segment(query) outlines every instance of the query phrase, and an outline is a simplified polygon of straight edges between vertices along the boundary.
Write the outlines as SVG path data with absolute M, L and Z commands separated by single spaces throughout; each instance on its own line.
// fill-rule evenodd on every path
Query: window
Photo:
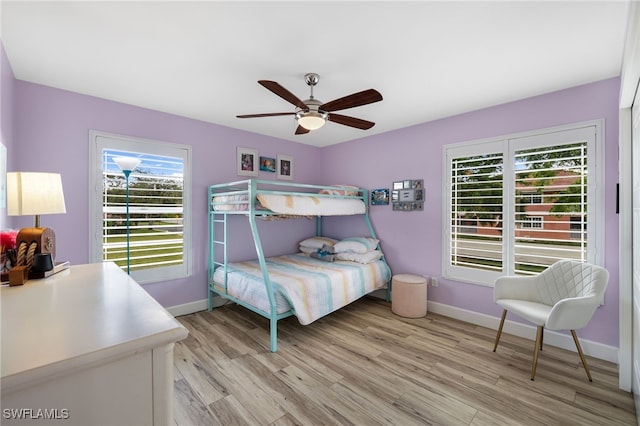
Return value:
M 90 210 L 91 256 L 92 262 L 113 261 L 126 271 L 128 262 L 132 276 L 140 283 L 163 281 L 188 276 L 190 272 L 190 148 L 186 146 L 95 132 L 91 132 L 91 163 Z M 118 157 L 129 157 L 139 159 L 139 163 L 130 174 L 128 180 L 114 161 Z
M 528 204 L 541 204 L 542 202 L 542 196 L 538 194 L 522 194 L 522 202 Z
M 535 228 L 542 229 L 543 225 L 543 217 L 541 216 L 525 216 L 521 224 L 522 228 Z
M 443 258 L 444 277 L 492 286 L 496 278 L 502 275 L 529 275 L 538 273 L 559 259 L 565 258 L 603 264 L 602 253 L 597 248 L 602 246 L 603 212 L 601 198 L 602 176 L 601 125 L 600 121 L 570 127 L 543 130 L 526 134 L 445 146 L 445 169 L 444 220 L 445 240 Z
M 578 240 L 583 238 L 583 236 L 586 231 L 586 218 L 583 216 L 571 216 L 570 221 L 570 229 L 571 231 L 570 238 Z

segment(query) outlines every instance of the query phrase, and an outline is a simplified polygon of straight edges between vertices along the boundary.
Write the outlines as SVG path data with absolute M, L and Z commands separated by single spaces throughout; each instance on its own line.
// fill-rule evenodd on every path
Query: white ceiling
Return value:
M 512 1 L 310 2 L 181 1 L 165 2 L 93 1 L 67 2 L 1 1 L 1 35 L 15 78 L 315 146 L 325 146 L 620 75 L 629 1 L 599 1 Z M 314 91 L 315 97 L 325 102 L 372 87 L 382 93 L 384 101 L 339 112 L 377 123 L 367 132 L 333 123 L 306 135 L 294 135 L 296 124 L 290 116 L 246 119 L 235 118 L 239 114 L 294 111 L 295 107 L 259 85 L 257 79 L 275 80 L 303 100 L 310 94 L 303 77 L 306 72 L 320 73 L 320 81 Z

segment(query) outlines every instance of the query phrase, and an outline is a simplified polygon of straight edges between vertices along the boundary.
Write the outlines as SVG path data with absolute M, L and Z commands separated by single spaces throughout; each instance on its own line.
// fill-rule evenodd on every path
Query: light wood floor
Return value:
M 535 381 L 529 380 L 533 341 L 503 334 L 497 353 L 491 352 L 496 331 L 430 313 L 422 319 L 404 319 L 391 313 L 390 304 L 376 298 L 364 298 L 307 326 L 300 325 L 294 317 L 278 322 L 278 353 L 269 352 L 268 321 L 236 304 L 177 318 L 190 330 L 189 336 L 175 346 L 175 420 L 177 425 L 403 425 L 636 425 L 632 394 L 618 390 L 617 365 L 587 356 L 594 382 L 589 383 L 576 353 L 548 346 L 541 352 Z

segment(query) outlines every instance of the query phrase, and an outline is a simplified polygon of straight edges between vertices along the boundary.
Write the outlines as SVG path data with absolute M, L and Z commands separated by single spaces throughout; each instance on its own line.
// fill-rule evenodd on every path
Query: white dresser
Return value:
M 173 343 L 187 337 L 187 330 L 141 287 L 114 264 L 109 262 L 75 266 L 45 279 L 30 280 L 23 286 L 1 288 L 1 424 L 110 425 L 173 425 Z

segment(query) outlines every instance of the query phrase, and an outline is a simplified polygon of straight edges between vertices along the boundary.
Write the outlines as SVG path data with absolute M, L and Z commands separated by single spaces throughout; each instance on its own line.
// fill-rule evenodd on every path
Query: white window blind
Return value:
M 449 184 L 445 189 L 445 254 L 443 262 L 443 276 L 450 278 L 490 285 L 501 275 L 528 275 L 538 273 L 559 259 L 570 259 L 602 264 L 602 251 L 597 250 L 598 241 L 603 241 L 603 208 L 601 200 L 602 168 L 596 167 L 602 155 L 595 141 L 600 138 L 600 126 L 598 122 L 589 125 L 557 130 L 542 130 L 538 133 L 491 140 L 445 146 L 445 177 Z
M 503 153 L 494 153 L 475 156 L 453 158 L 451 162 L 451 223 L 450 260 L 452 265 L 470 267 L 479 269 L 502 270 L 502 229 L 503 199 Z
M 126 238 L 127 227 L 126 218 L 126 184 L 124 174 L 112 160 L 116 157 L 132 157 L 140 159 L 140 163 L 129 175 L 129 213 L 130 265 L 132 271 L 170 265 L 180 265 L 183 261 L 183 232 L 184 228 L 183 183 L 184 164 L 180 158 L 105 149 L 102 153 L 103 187 L 103 216 L 102 220 L 103 260 L 116 262 L 119 266 L 126 266 L 127 261 Z
M 570 259 L 585 261 L 587 257 L 587 242 L 586 225 L 577 232 L 572 228 L 577 217 L 581 225 L 586 224 L 588 207 L 587 198 L 587 141 L 581 142 L 515 151 L 515 233 L 515 263 L 513 268 L 516 273 L 522 274 L 537 273 L 559 259 Z M 532 206 L 529 201 L 531 191 L 535 191 L 542 199 L 542 203 Z
M 163 142 L 109 134 L 94 131 L 90 134 L 92 166 L 90 229 L 93 237 L 91 241 L 91 258 L 93 262 L 112 261 L 126 271 L 129 262 L 131 274 L 139 283 L 155 282 L 189 276 L 191 270 L 190 147 Z M 127 227 L 127 182 L 124 174 L 113 160 L 117 157 L 131 157 L 141 161 L 131 172 L 128 181 L 128 202 L 129 218 Z M 127 228 L 129 239 L 129 253 L 127 253 Z

